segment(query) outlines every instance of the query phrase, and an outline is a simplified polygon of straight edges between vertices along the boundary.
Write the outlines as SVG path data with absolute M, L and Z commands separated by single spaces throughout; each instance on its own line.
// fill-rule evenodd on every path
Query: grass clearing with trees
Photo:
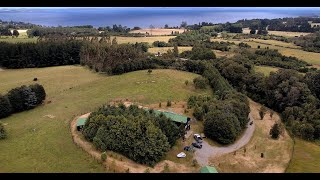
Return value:
M 292 152 L 293 146 L 293 141 L 286 131 L 284 131 L 280 138 L 277 140 L 272 139 L 269 132 L 274 123 L 279 120 L 279 116 L 275 113 L 273 115 L 271 119 L 270 114 L 270 110 L 268 110 L 263 120 L 260 120 L 259 111 L 261 105 L 250 100 L 251 113 L 253 117 L 255 125 L 255 129 L 254 134 L 252 138 L 249 143 L 240 149 L 234 152 L 211 159 L 211 163 L 215 165 L 219 172 L 226 172 L 224 173 L 233 172 L 247 173 L 254 172 L 254 173 L 261 172 L 284 172 L 290 160 Z M 264 153 L 264 158 L 261 158 L 261 153 Z
M 269 76 L 270 74 L 270 72 L 277 72 L 275 71 L 279 70 L 279 68 L 268 66 L 254 66 L 254 68 L 256 72 L 260 72 L 264 74 L 265 76 Z
M 166 36 L 150 37 L 125 37 L 117 36 L 112 36 L 111 39 L 114 39 L 112 38 L 116 37 L 118 44 L 127 43 L 146 42 L 150 44 L 151 46 L 154 41 L 161 41 L 168 42 L 170 38 L 174 38 L 177 36 Z
M 90 156 L 75 145 L 72 140 L 69 129 L 69 122 L 76 116 L 93 110 L 97 107 L 106 102 L 116 98 L 128 98 L 133 101 L 146 104 L 164 102 L 170 99 L 177 101 L 186 101 L 190 95 L 203 94 L 210 94 L 211 90 L 197 90 L 191 85 L 185 86 L 186 79 L 190 82 L 199 75 L 191 73 L 172 70 L 155 70 L 149 75 L 146 70 L 138 71 L 116 76 L 108 76 L 93 72 L 81 66 L 61 66 L 56 67 L 10 70 L 1 71 L 0 82 L 1 82 L 0 93 L 3 94 L 15 87 L 32 84 L 34 83 L 33 78 L 38 78 L 37 83 L 42 84 L 46 90 L 47 95 L 46 100 L 46 104 L 29 111 L 14 114 L 0 121 L 5 124 L 7 135 L 7 139 L 0 141 L 1 152 L 0 159 L 2 163 L 0 165 L 0 172 L 104 172 L 104 168 Z

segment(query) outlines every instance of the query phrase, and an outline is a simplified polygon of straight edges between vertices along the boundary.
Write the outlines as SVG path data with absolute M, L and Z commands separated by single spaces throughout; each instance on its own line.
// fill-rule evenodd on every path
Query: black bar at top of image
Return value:
M 287 1 L 289 0 L 161 0 L 157 1 L 145 0 L 140 0 L 136 1 L 132 0 L 17 0 L 13 1 L 3 0 L 1 2 L 1 7 L 320 7 L 320 0 L 305 0 L 301 1 L 295 0 Z

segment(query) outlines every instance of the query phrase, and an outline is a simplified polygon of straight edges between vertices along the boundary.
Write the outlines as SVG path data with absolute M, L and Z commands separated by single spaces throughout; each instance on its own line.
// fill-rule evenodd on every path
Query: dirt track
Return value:
M 200 149 L 197 149 L 195 153 L 195 156 L 198 162 L 201 166 L 205 166 L 208 165 L 209 158 L 215 157 L 235 151 L 239 149 L 245 145 L 249 142 L 254 132 L 255 126 L 255 124 L 249 125 L 250 122 L 254 120 L 251 114 L 249 114 L 250 121 L 248 123 L 248 127 L 243 134 L 241 138 L 237 140 L 234 144 L 224 147 L 217 147 L 209 145 L 206 141 L 203 141 L 202 145 L 204 146 Z

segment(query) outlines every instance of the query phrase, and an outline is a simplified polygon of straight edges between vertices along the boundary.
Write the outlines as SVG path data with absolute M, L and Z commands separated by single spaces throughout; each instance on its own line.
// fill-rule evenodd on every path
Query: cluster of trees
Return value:
M 308 22 L 309 21 L 315 22 L 319 22 L 319 18 L 311 17 L 296 17 L 294 18 L 288 18 L 268 19 L 264 19 L 240 20 L 235 23 L 243 24 L 242 25 L 244 28 L 248 27 L 251 29 L 261 29 L 265 30 L 268 26 L 268 30 L 279 31 L 283 31 L 304 32 L 315 32 L 319 30 L 320 28 L 312 28 Z
M 193 116 L 199 120 L 204 120 L 204 132 L 206 136 L 222 144 L 228 144 L 233 143 L 236 139 L 247 126 L 249 120 L 248 115 L 250 111 L 249 104 L 247 97 L 240 93 L 230 91 L 221 96 L 218 98 L 214 97 L 200 96 L 191 96 L 188 101 L 188 107 L 194 107 L 194 111 Z
M 212 42 L 210 40 L 211 36 L 210 35 L 206 33 L 202 33 L 198 31 L 188 31 L 187 33 L 181 34 L 174 38 L 170 39 L 169 40 L 169 44 L 175 44 L 179 46 L 192 46 L 199 45 L 199 44 L 203 45 L 207 48 L 209 48 L 223 51 L 227 51 L 231 48 L 229 46 L 235 43 L 225 42 L 220 42 L 216 41 Z
M 0 95 L 0 119 L 8 116 L 14 113 L 23 111 L 35 108 L 38 105 L 42 103 L 46 96 L 45 90 L 44 89 L 42 85 L 36 84 L 32 84 L 34 85 L 27 86 L 23 86 L 12 89 L 5 95 L 4 96 Z
M 9 28 L 7 27 L 0 27 L 0 36 L 12 36 L 12 34 Z
M 0 42 L 0 66 L 8 68 L 25 68 L 42 67 L 63 65 L 80 64 L 80 57 L 79 55 L 82 44 L 82 42 L 77 40 L 62 40 L 60 41 L 43 41 L 36 43 L 15 43 Z
M 238 46 L 241 48 L 251 48 L 251 46 L 246 43 L 241 42 L 241 44 L 240 42 Z
M 257 65 L 264 65 L 278 67 L 288 69 L 292 69 L 297 70 L 301 72 L 305 72 L 313 70 L 306 67 L 310 65 L 306 62 L 298 59 L 298 58 L 290 56 L 285 56 L 278 52 L 278 50 L 274 49 L 259 49 L 254 52 L 253 52 L 246 50 L 241 51 L 241 54 L 236 56 L 236 58 L 241 58 L 244 62 L 248 62 L 249 61 Z
M 77 36 L 94 36 L 99 35 L 99 31 L 91 26 L 84 26 L 66 27 L 60 27 L 62 26 L 56 27 L 43 27 L 37 26 L 27 31 L 28 37 L 42 37 L 50 35 L 58 35 Z
M 152 45 L 155 47 L 171 47 L 174 46 L 170 43 L 167 43 L 163 41 L 154 41 Z
M 316 32 L 305 36 L 294 38 L 292 40 L 295 44 L 302 47 L 303 49 L 303 50 L 307 51 L 320 53 L 320 32 Z
M 29 23 L 22 22 L 10 21 L 4 21 L 0 19 L 0 25 L 1 23 L 0 27 L 2 27 L 14 29 L 30 29 L 36 26 L 37 26 L 37 25 Z
M 111 28 L 110 26 L 104 27 L 99 27 L 98 29 L 99 31 L 103 31 L 111 33 L 129 33 L 129 32 L 131 29 L 126 26 L 118 25 L 114 24 Z M 142 28 L 136 27 L 135 26 L 135 30 L 141 29 Z
M 205 28 L 209 27 L 216 32 L 220 32 L 224 31 L 232 33 L 242 33 L 242 31 L 243 25 L 240 23 L 229 23 L 229 22 L 222 24 L 216 24 L 204 22 L 196 24 L 187 26 L 188 29 L 193 30 L 203 30 Z
M 254 100 L 282 114 L 282 119 L 293 134 L 307 140 L 320 139 L 320 117 L 318 91 L 319 72 L 314 72 L 308 73 L 305 77 L 298 73 L 297 71 L 288 69 L 281 69 L 276 72 L 271 72 L 269 77 L 264 77 L 262 73 L 258 73 L 254 72 L 252 64 L 242 61 L 240 57 L 238 59 L 219 61 L 215 64 L 222 76 L 226 78 L 237 90 L 246 94 Z
M 207 34 L 203 33 L 198 32 L 200 31 L 188 31 L 188 32 L 181 34 L 178 35 L 174 38 L 169 39 L 169 43 L 178 45 L 179 46 L 192 46 L 199 43 L 206 41 L 210 41 L 211 36 Z
M 121 74 L 128 71 L 141 69 L 137 63 L 136 65 L 132 62 L 138 62 L 138 60 L 146 59 L 146 54 L 147 48 L 145 49 L 144 43 L 128 44 L 117 44 L 115 38 L 112 42 L 104 41 L 93 41 L 90 43 L 86 43 L 82 46 L 80 54 L 80 60 L 82 65 L 86 65 L 93 69 L 97 71 L 104 72 L 111 74 Z M 151 67 L 147 67 L 148 69 Z
M 132 105 L 126 108 L 122 103 L 116 107 L 108 105 L 100 108 L 96 111 L 90 114 L 82 132 L 85 138 L 93 143 L 96 148 L 102 151 L 111 150 L 122 154 L 139 163 L 150 165 L 154 165 L 164 157 L 166 153 L 175 143 L 178 138 L 182 135 L 184 135 L 184 129 L 183 125 L 177 126 L 173 121 L 162 114 L 156 115 L 153 110 L 146 110 L 138 108 L 138 106 Z
M 216 55 L 215 54 L 212 50 L 213 49 L 208 48 L 203 45 L 195 45 L 192 49 L 191 51 L 186 51 L 182 52 L 179 56 L 184 58 L 188 58 L 194 60 L 209 60 L 216 59 Z

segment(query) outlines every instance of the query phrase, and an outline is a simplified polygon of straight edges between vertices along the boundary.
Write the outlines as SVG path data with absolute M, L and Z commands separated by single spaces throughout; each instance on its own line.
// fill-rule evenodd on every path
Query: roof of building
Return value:
M 77 126 L 83 126 L 85 123 L 87 119 L 88 118 L 78 118 L 77 122 Z
M 216 167 L 209 166 L 205 166 L 201 168 L 200 171 L 202 173 L 218 173 L 218 171 L 214 168 Z
M 154 111 L 156 115 L 160 115 L 162 113 L 168 118 L 172 119 L 173 121 L 181 123 L 185 123 L 186 125 L 188 117 L 186 116 L 181 115 L 170 112 L 167 112 L 158 110 L 154 110 Z

